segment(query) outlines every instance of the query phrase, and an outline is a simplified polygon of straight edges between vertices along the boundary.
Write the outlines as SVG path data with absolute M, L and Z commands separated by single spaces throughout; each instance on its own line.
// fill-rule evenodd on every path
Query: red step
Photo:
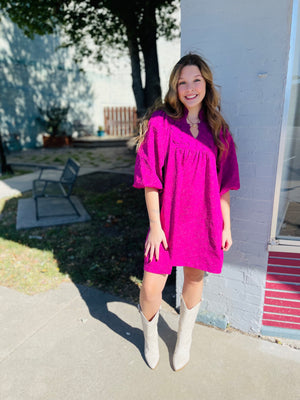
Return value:
M 271 257 L 278 258 L 276 257 L 283 258 L 289 258 L 300 259 L 300 253 L 293 253 L 277 252 L 269 252 L 269 257 Z
M 280 321 L 290 322 L 294 323 L 298 323 L 300 329 L 300 317 L 295 316 L 283 315 L 278 314 L 264 313 L 263 315 L 263 319 L 269 320 Z
M 296 300 L 300 301 L 300 293 L 295 293 L 283 292 L 266 290 L 265 293 L 265 297 L 269 297 L 276 298 L 285 299 Z
M 264 320 L 263 318 L 263 322 L 262 320 L 264 326 L 271 326 L 283 328 L 292 329 L 300 330 L 300 324 L 287 323 L 275 321 Z
M 283 283 L 275 282 L 277 283 L 271 282 L 266 282 L 266 289 L 272 289 L 285 291 L 294 292 L 300 292 L 300 285 L 291 284 L 287 283 Z
M 300 267 L 300 259 L 286 259 L 269 257 L 268 261 L 268 265 L 274 265 L 291 266 Z
M 300 268 L 291 268 L 283 266 L 273 266 L 269 265 L 267 270 L 269 274 L 270 273 L 274 272 L 275 273 L 290 274 L 299 274 L 300 276 Z
M 268 273 L 266 277 L 267 281 L 287 282 L 293 282 L 300 283 L 300 275 L 288 275 L 274 274 L 270 274 Z
M 271 313 L 284 314 L 288 314 L 293 315 L 300 316 L 300 308 L 296 308 L 280 307 L 265 305 L 264 308 L 264 313 Z
M 265 304 L 272 305 L 280 306 L 285 307 L 296 308 L 300 308 L 300 301 L 292 301 L 283 299 L 267 298 L 265 296 Z

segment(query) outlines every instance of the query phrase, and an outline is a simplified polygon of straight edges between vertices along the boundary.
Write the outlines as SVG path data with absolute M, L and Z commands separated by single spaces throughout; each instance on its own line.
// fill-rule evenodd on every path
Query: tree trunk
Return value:
M 146 108 L 152 106 L 157 99 L 161 99 L 161 88 L 160 81 L 158 60 L 157 49 L 157 25 L 155 11 L 155 5 L 149 2 L 147 7 L 145 7 L 143 18 L 142 28 L 140 31 L 140 40 L 145 66 L 145 89 L 144 100 Z M 143 29 L 143 27 L 147 27 L 147 29 Z
M 131 63 L 132 77 L 132 87 L 136 103 L 138 118 L 142 117 L 148 108 L 152 106 L 157 99 L 161 99 L 161 91 L 157 49 L 157 25 L 155 11 L 155 5 L 151 2 L 146 2 L 143 12 L 143 19 L 138 30 L 133 24 L 131 20 L 125 21 L 127 29 L 128 46 Z M 145 87 L 143 87 L 141 71 L 140 49 L 142 53 L 145 67 Z
M 136 103 L 137 109 L 137 115 L 140 119 L 144 114 L 146 109 L 145 102 L 144 91 L 142 83 L 141 73 L 141 69 L 139 53 L 139 48 L 137 38 L 138 37 L 134 36 L 127 28 L 128 42 L 128 46 L 131 63 L 132 77 L 132 87 Z
M 2 137 L 0 133 L 0 164 L 1 162 L 0 169 L 0 174 L 11 173 L 13 173 L 13 171 L 10 165 L 7 164 L 6 158 L 4 150 L 3 142 L 2 141 Z

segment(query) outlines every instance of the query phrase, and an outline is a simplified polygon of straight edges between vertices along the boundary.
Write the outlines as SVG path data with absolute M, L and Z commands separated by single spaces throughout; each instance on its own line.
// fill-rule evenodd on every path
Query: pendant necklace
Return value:
M 197 127 L 200 122 L 201 122 L 199 118 L 197 118 L 199 119 L 195 122 L 190 121 L 188 117 L 186 119 L 189 125 L 190 125 L 190 129 Z
M 196 138 L 197 137 L 199 132 L 198 128 L 198 124 L 202 121 L 198 118 L 199 119 L 195 122 L 190 121 L 188 117 L 186 117 L 186 120 L 190 127 L 190 131 L 194 138 Z

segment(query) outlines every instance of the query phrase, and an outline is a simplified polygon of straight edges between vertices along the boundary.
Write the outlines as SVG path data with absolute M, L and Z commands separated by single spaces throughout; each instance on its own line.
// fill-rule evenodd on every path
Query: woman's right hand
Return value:
M 147 239 L 145 243 L 145 256 L 146 258 L 149 253 L 149 261 L 151 262 L 153 258 L 154 254 L 157 262 L 159 259 L 159 251 L 160 245 L 162 242 L 165 249 L 166 251 L 168 248 L 168 246 L 165 234 L 161 227 L 155 226 L 150 227 L 150 228 L 150 230 Z

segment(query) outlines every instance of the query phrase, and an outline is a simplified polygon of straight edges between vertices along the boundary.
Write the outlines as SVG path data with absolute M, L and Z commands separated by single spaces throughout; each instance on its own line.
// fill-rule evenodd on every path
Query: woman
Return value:
M 189 361 L 192 333 L 202 297 L 204 271 L 215 273 L 221 273 L 223 258 L 223 251 L 228 251 L 232 244 L 230 221 L 230 196 L 229 191 L 239 189 L 239 175 L 234 142 L 229 131 L 228 125 L 220 113 L 220 101 L 218 93 L 214 87 L 212 73 L 208 65 L 198 54 L 187 54 L 174 67 L 169 80 L 169 88 L 163 104 L 156 105 L 149 118 L 145 119 L 139 141 L 135 170 L 134 188 L 144 188 L 150 228 L 145 245 L 144 277 L 140 295 L 140 310 L 143 326 L 145 342 L 145 357 L 149 366 L 155 369 L 159 359 L 157 325 L 163 289 L 173 266 L 184 266 L 184 281 L 181 300 L 178 336 L 173 359 L 173 367 L 176 371 L 182 369 Z

